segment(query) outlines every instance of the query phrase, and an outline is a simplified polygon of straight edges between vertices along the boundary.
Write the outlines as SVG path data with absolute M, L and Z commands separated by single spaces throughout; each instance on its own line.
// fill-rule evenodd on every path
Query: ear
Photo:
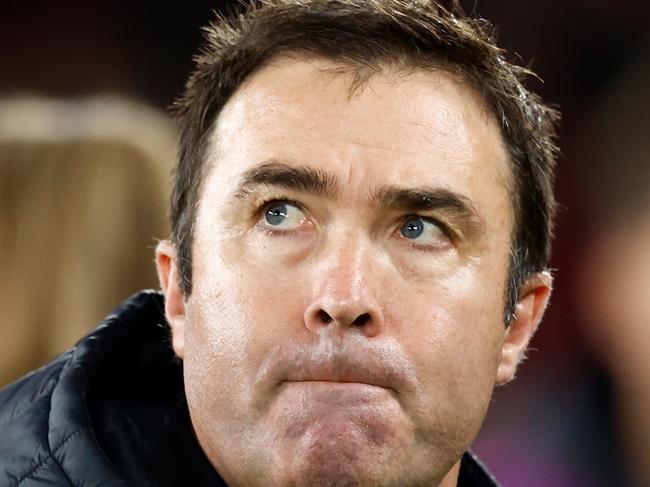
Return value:
M 178 357 L 183 358 L 184 348 L 185 310 L 185 300 L 180 288 L 179 273 L 176 256 L 176 247 L 169 241 L 165 240 L 158 243 L 155 252 L 156 266 L 161 287 L 165 297 L 165 313 L 167 321 L 170 326 L 172 334 L 172 346 L 174 351 Z
M 502 346 L 501 357 L 497 372 L 497 385 L 503 385 L 514 378 L 518 365 L 523 358 L 529 342 L 541 320 L 549 300 L 552 288 L 552 276 L 547 271 L 534 274 L 528 278 L 522 287 L 515 309 L 515 315 L 505 332 L 505 338 Z

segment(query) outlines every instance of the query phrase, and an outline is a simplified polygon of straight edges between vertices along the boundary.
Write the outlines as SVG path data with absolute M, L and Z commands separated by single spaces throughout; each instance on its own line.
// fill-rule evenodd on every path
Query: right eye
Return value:
M 295 205 L 286 201 L 274 201 L 264 206 L 263 209 L 260 223 L 266 227 L 273 230 L 293 230 L 299 227 L 306 219 L 306 215 Z

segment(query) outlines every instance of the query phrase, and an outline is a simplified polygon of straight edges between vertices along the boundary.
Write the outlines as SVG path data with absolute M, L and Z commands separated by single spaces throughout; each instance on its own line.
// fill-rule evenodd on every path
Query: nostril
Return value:
M 354 320 L 353 325 L 355 326 L 362 327 L 368 323 L 371 319 L 370 315 L 369 313 L 365 313 L 360 315 Z
M 321 309 L 322 310 L 319 310 L 316 316 L 319 321 L 325 324 L 330 324 L 333 320 L 333 319 L 328 313 Z

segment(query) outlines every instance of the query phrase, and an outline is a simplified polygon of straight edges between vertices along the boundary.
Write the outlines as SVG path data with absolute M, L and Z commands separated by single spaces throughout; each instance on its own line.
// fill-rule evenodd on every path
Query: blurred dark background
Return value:
M 461 1 L 467 11 L 479 13 L 497 26 L 499 44 L 535 71 L 543 81 L 531 79 L 529 85 L 547 101 L 559 105 L 563 115 L 559 141 L 563 152 L 558 169 L 558 199 L 562 205 L 552 266 L 557 269 L 556 286 L 550 309 L 517 380 L 497 392 L 485 427 L 474 447 L 505 486 L 650 485 L 639 480 L 650 471 L 650 437 L 629 439 L 641 419 L 621 405 L 632 393 L 647 397 L 648 379 L 631 378 L 612 365 L 613 356 L 597 335 L 608 326 L 594 324 L 600 316 L 598 293 L 585 283 L 595 282 L 586 268 L 598 254 L 591 245 L 603 235 L 603 228 L 619 231 L 598 215 L 616 181 L 617 168 L 626 157 L 632 161 L 620 166 L 632 178 L 650 164 L 646 152 L 644 160 L 617 154 L 619 136 L 607 143 L 608 159 L 597 162 L 603 139 L 614 133 L 631 133 L 626 124 L 639 130 L 636 110 L 650 111 L 646 97 L 627 99 L 630 89 L 642 94 L 649 86 L 650 38 L 648 26 L 650 2 L 639 0 L 499 0 Z M 202 35 L 199 27 L 209 22 L 225 2 L 94 1 L 69 0 L 58 2 L 4 1 L 0 21 L 0 96 L 32 94 L 69 98 L 105 92 L 138 99 L 164 111 L 181 91 Z M 643 199 L 644 185 L 632 199 Z M 637 214 L 633 229 L 643 226 Z M 617 193 L 627 194 L 624 180 Z M 639 296 L 647 296 L 650 288 L 646 287 Z M 618 203 L 625 213 L 626 200 Z M 648 133 L 650 125 L 639 129 Z

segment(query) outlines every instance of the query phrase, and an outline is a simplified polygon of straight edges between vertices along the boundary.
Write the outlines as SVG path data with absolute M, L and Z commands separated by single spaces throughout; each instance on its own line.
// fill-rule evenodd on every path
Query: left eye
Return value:
M 446 239 L 447 237 L 441 227 L 430 219 L 419 217 L 409 217 L 400 228 L 400 235 L 404 238 L 410 239 L 422 245 L 429 245 L 439 243 L 442 239 Z
M 261 219 L 261 223 L 266 226 L 274 229 L 283 230 L 291 230 L 297 228 L 306 218 L 305 214 L 296 206 L 287 202 L 274 202 L 264 207 Z

